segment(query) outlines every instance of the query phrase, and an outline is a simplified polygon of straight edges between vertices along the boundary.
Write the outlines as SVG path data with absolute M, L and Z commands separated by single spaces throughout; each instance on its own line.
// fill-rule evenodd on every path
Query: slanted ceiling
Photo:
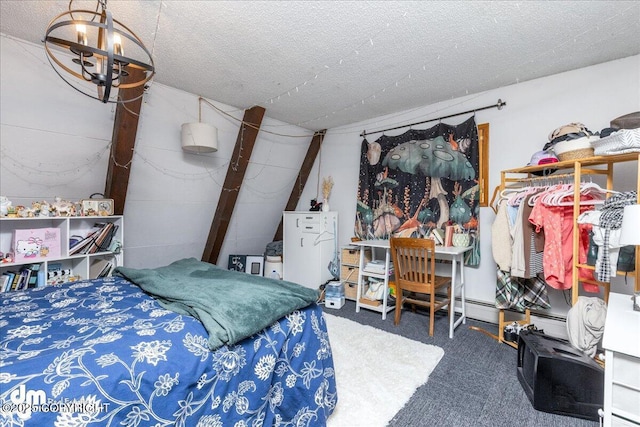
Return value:
M 364 1 L 251 1 L 111 0 L 107 3 L 115 19 L 121 20 L 142 38 L 153 53 L 157 69 L 155 81 L 245 110 L 255 105 L 265 108 L 267 116 L 313 130 L 327 129 L 562 72 L 634 55 L 640 53 L 640 1 L 432 1 L 410 2 Z M 40 44 L 49 20 L 68 9 L 68 1 L 43 1 L 1 0 L 0 5 L 0 32 Z M 73 1 L 73 8 L 94 10 L 95 2 Z

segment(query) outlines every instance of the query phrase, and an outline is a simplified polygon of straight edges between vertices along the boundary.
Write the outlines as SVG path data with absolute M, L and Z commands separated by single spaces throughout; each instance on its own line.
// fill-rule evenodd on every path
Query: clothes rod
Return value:
M 574 178 L 576 174 L 572 173 L 568 173 L 566 174 L 552 175 L 548 174 L 540 176 L 533 176 L 517 178 L 506 178 L 505 181 L 515 183 L 527 183 L 531 184 L 535 181 L 557 181 L 568 178 Z M 552 174 L 555 170 L 550 170 Z M 547 172 L 547 169 L 543 170 Z
M 500 110 L 507 104 L 500 99 L 499 98 L 496 104 L 474 109 L 462 112 L 440 117 L 428 120 L 394 127 L 376 131 L 366 132 L 366 129 L 359 135 L 362 137 L 373 134 L 404 128 L 422 124 L 434 121 L 439 120 L 445 119 L 457 116 L 476 112 L 492 108 L 496 108 Z

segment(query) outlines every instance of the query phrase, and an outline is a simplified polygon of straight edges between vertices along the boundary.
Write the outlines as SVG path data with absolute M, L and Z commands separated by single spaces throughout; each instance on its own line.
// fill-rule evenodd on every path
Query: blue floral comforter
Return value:
M 206 331 L 197 319 L 166 310 L 126 279 L 113 277 L 26 291 L 0 294 L 0 426 L 46 426 L 59 427 L 92 426 L 324 426 L 337 401 L 333 361 L 322 310 L 315 304 L 291 313 L 255 335 L 232 346 L 224 346 L 213 352 L 208 349 Z

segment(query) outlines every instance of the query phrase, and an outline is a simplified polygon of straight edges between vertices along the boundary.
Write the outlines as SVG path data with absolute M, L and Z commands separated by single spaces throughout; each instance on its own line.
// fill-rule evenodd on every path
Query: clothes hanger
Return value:
M 607 193 L 614 190 L 605 190 L 596 183 L 590 182 L 582 183 L 581 182 L 579 190 L 580 198 L 579 204 L 583 206 L 603 204 Z M 574 206 L 574 201 L 573 197 L 575 194 L 575 190 L 573 184 L 571 187 L 552 194 L 550 198 L 543 200 L 546 204 L 556 206 Z
M 510 206 L 519 206 L 526 197 L 539 191 L 541 187 L 531 186 L 526 186 L 528 187 L 523 187 L 522 191 L 513 195 L 512 196 L 509 201 Z
M 314 246 L 324 241 L 332 240 L 334 233 L 330 232 L 331 231 L 324 230 L 317 236 L 313 243 L 315 245 Z M 322 236 L 324 236 L 325 235 L 329 235 L 329 237 L 321 240 Z
M 581 205 L 596 205 L 603 204 L 609 194 L 618 194 L 618 191 L 602 188 L 599 184 L 591 182 L 583 182 L 580 186 L 580 191 L 581 199 L 579 203 Z M 558 204 L 560 206 L 573 205 L 573 201 L 567 202 L 561 200 Z M 591 198 L 582 200 L 582 196 L 589 197 L 593 197 Z

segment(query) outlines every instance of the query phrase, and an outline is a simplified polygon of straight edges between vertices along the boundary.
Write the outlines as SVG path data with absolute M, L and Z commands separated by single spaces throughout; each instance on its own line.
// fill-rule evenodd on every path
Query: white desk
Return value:
M 385 271 L 384 275 L 378 275 L 369 273 L 365 273 L 364 250 L 360 250 L 360 256 L 358 285 L 356 299 L 356 312 L 363 308 L 382 312 L 382 318 L 386 320 L 386 313 L 395 308 L 387 305 L 389 273 L 389 267 L 391 259 L 390 250 L 390 244 L 389 240 L 367 240 L 363 241 L 352 242 L 353 245 L 361 246 L 363 249 L 367 247 L 372 248 L 372 260 L 375 247 L 385 249 Z M 464 254 L 472 249 L 472 246 L 462 247 L 454 247 L 436 246 L 436 259 L 451 261 L 452 295 L 449 310 L 451 314 L 450 319 L 449 337 L 453 338 L 455 328 L 462 323 L 466 323 L 464 275 Z M 371 276 L 384 278 L 384 282 L 385 290 L 382 305 L 377 307 L 360 303 L 363 287 L 363 276 Z M 455 298 L 457 289 L 460 289 L 461 305 L 458 311 L 462 314 L 458 319 L 454 321 L 456 309 Z M 459 282 L 456 284 L 458 265 L 460 266 Z

